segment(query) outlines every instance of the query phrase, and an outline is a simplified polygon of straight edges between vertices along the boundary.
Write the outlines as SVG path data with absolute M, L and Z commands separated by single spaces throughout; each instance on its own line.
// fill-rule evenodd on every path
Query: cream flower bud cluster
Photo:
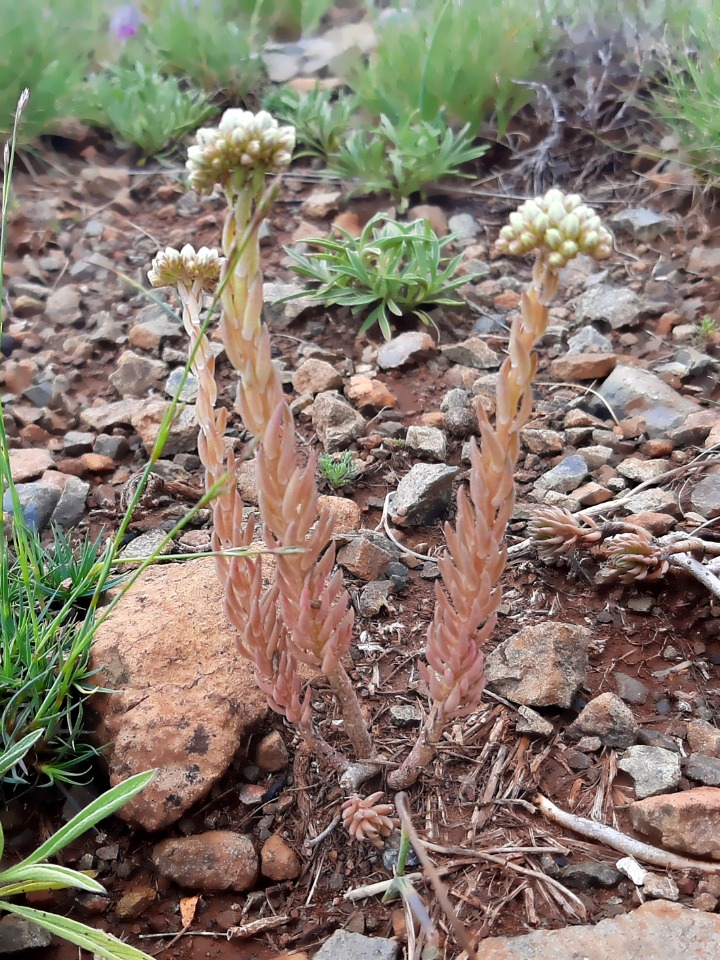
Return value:
M 549 267 L 555 270 L 560 269 L 581 252 L 598 260 L 609 258 L 612 248 L 612 236 L 602 224 L 599 216 L 576 195 L 566 195 L 556 189 L 550 189 L 545 195 L 523 203 L 518 210 L 510 214 L 509 224 L 501 229 L 499 238 L 495 246 L 496 252 L 517 255 L 524 255 L 536 250 L 543 255 Z
M 264 110 L 256 114 L 239 109 L 228 109 L 223 115 L 217 128 L 200 128 L 196 134 L 197 143 L 188 149 L 187 167 L 191 187 L 199 193 L 209 193 L 216 183 L 226 188 L 233 175 L 244 169 L 249 175 L 259 170 L 271 174 L 277 173 L 289 165 L 295 144 L 295 129 L 291 126 L 279 126 L 277 121 Z
M 196 251 L 192 245 L 187 244 L 180 251 L 170 247 L 157 253 L 147 277 L 153 287 L 176 286 L 181 283 L 188 287 L 199 281 L 204 289 L 213 289 L 219 280 L 225 259 L 219 256 L 217 250 L 203 247 Z

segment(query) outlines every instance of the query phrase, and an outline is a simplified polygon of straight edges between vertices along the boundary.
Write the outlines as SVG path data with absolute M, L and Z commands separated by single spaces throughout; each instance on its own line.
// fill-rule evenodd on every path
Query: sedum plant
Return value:
M 413 313 L 425 324 L 431 322 L 424 307 L 435 305 L 462 305 L 462 301 L 450 296 L 455 290 L 476 278 L 472 276 L 454 276 L 463 255 L 443 259 L 442 249 L 453 241 L 453 235 L 440 239 L 426 220 L 421 219 L 404 226 L 380 212 L 369 221 L 357 239 L 340 229 L 341 239 L 310 239 L 304 242 L 319 249 L 304 256 L 288 249 L 292 270 L 305 280 L 320 285 L 308 293 L 304 290 L 296 296 L 306 296 L 327 306 L 334 305 L 349 307 L 353 313 L 364 317 L 359 333 L 363 333 L 377 325 L 386 341 L 392 337 L 391 318 Z
M 399 200 L 398 209 L 402 212 L 407 208 L 409 197 L 444 178 L 466 176 L 460 168 L 482 156 L 488 149 L 487 145 L 477 145 L 469 122 L 456 132 L 443 122 L 443 113 L 439 113 L 432 121 L 424 120 L 416 110 L 395 120 L 383 114 L 376 129 L 370 130 L 363 128 L 351 131 L 336 153 L 328 157 L 328 171 L 342 180 L 351 182 L 351 192 L 365 194 L 388 193 Z
M 82 949 L 92 952 L 93 956 L 107 960 L 150 960 L 148 955 L 108 933 L 93 928 L 70 918 L 53 914 L 47 911 L 14 903 L 9 899 L 38 891 L 72 889 L 101 894 L 106 892 L 102 885 L 93 878 L 93 874 L 46 862 L 54 855 L 122 806 L 141 791 L 154 778 L 155 770 L 132 777 L 108 790 L 81 811 L 32 853 L 17 864 L 0 869 L 0 912 L 12 913 L 38 925 Z M 25 754 L 43 736 L 43 730 L 39 729 L 16 743 L 12 749 L 0 752 L 0 778 L 22 761 Z M 4 851 L 4 833 L 0 824 L 0 859 Z
M 227 354 L 239 373 L 238 410 L 255 441 L 258 500 L 264 544 L 278 554 L 275 570 L 266 585 L 259 558 L 217 556 L 216 567 L 224 590 L 226 615 L 237 630 L 239 651 L 255 664 L 257 679 L 271 706 L 293 724 L 317 756 L 333 764 L 348 795 L 342 815 L 353 836 L 379 844 L 393 826 L 392 809 L 377 792 L 362 800 L 359 784 L 389 766 L 386 782 L 395 791 L 413 785 L 433 758 L 449 725 L 477 711 L 484 690 L 483 645 L 494 628 L 506 555 L 505 529 L 514 507 L 513 471 L 520 451 L 519 435 L 533 408 L 530 388 L 537 363 L 532 348 L 547 328 L 549 303 L 557 290 L 560 268 L 580 252 L 600 260 L 610 255 L 611 238 L 596 215 L 577 198 L 554 190 L 522 206 L 502 229 L 498 253 L 536 254 L 532 280 L 522 298 L 521 313 L 511 327 L 508 355 L 498 375 L 495 425 L 478 404 L 482 450 L 472 442 L 470 484 L 458 491 L 456 523 L 444 527 L 448 550 L 438 563 L 442 584 L 436 583 L 435 615 L 427 633 L 426 663 L 420 667 L 431 701 L 414 746 L 398 765 L 380 759 L 360 703 L 343 664 L 351 642 L 354 616 L 340 568 L 335 570 L 331 517 L 318 508 L 314 457 L 301 465 L 293 420 L 271 357 L 269 332 L 262 318 L 262 290 L 258 230 L 279 188 L 278 176 L 289 163 L 295 134 L 268 115 L 229 110 L 216 128 L 201 129 L 188 155 L 189 185 L 202 194 L 219 185 L 228 200 L 217 294 L 222 304 L 220 332 Z M 254 522 L 243 519 L 243 505 L 235 483 L 233 454 L 223 446 L 224 415 L 213 410 L 214 386 L 209 375 L 200 380 L 200 453 L 208 479 L 228 474 L 231 479 L 214 504 L 214 549 L 249 547 L 255 535 Z M 313 723 L 313 698 L 300 673 L 304 667 L 323 673 L 335 695 L 356 760 L 354 764 L 323 738 Z M 202 282 L 215 283 L 216 268 L 210 277 L 198 276 L 198 260 L 215 265 L 214 256 L 187 249 L 160 253 L 149 276 L 153 285 L 176 285 L 184 304 L 189 290 L 199 298 Z M 195 333 L 193 354 L 202 356 Z M 275 177 L 266 188 L 266 175 Z
M 131 64 L 116 64 L 91 77 L 88 81 L 84 97 L 83 119 L 94 125 L 107 128 L 119 142 L 137 147 L 144 157 L 155 157 L 193 131 L 216 110 L 203 91 L 185 89 L 176 78 L 165 76 L 139 62 Z

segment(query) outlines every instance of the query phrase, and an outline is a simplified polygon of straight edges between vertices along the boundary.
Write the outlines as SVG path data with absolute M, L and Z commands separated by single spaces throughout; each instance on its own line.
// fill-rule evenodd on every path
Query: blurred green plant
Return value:
M 100 958 L 107 960 L 150 960 L 148 955 L 108 933 L 95 929 L 75 920 L 31 907 L 11 903 L 8 898 L 35 892 L 74 888 L 86 892 L 105 894 L 105 888 L 88 873 L 46 862 L 49 858 L 115 811 L 136 795 L 153 779 L 156 770 L 134 776 L 110 789 L 82 810 L 32 853 L 19 863 L 0 870 L 0 912 L 12 913 L 36 924 Z M 16 743 L 11 750 L 0 752 L 0 779 L 22 761 L 25 754 L 45 733 L 40 729 Z M 0 859 L 4 849 L 4 834 L 0 824 Z
M 440 240 L 425 219 L 404 226 L 381 213 L 369 220 L 358 239 L 341 230 L 339 239 L 309 239 L 305 242 L 319 251 L 303 255 L 288 249 L 292 270 L 305 280 L 318 284 L 318 288 L 294 296 L 306 296 L 325 305 L 348 306 L 353 314 L 365 316 L 359 331 L 363 333 L 377 324 L 386 341 L 392 338 L 391 318 L 414 313 L 425 325 L 431 321 L 423 307 L 433 305 L 461 306 L 462 302 L 449 296 L 454 290 L 477 278 L 473 276 L 454 276 L 463 255 L 450 259 L 443 257 L 442 250 L 454 239 L 451 235 Z
M 264 71 L 259 52 L 263 40 L 257 35 L 261 26 L 252 20 L 258 3 L 242 5 L 218 2 L 214 0 L 187 0 L 181 6 L 178 0 L 173 3 L 165 1 L 156 14 L 140 32 L 133 50 L 143 46 L 152 52 L 156 68 L 166 73 L 173 74 L 212 94 L 219 94 L 232 101 L 242 98 L 262 80 Z
M 698 174 L 711 185 L 716 186 L 720 183 L 720 72 L 717 67 L 720 54 L 720 38 L 716 41 L 707 36 L 705 47 L 696 53 L 678 53 L 666 62 L 664 80 L 655 90 L 653 98 L 653 109 L 656 117 L 673 131 L 688 162 Z
M 514 81 L 542 79 L 542 57 L 538 42 L 545 28 L 536 8 L 521 0 L 505 0 L 501 3 L 464 0 L 415 0 L 411 7 L 401 3 L 377 15 L 376 30 L 379 44 L 367 65 L 358 64 L 348 77 L 362 107 L 374 117 L 386 116 L 394 125 L 417 111 L 423 121 L 435 123 L 439 116 L 446 116 L 451 123 L 469 124 L 473 132 L 483 123 L 494 117 L 501 135 L 516 111 L 532 98 L 533 93 Z
M 340 149 L 350 129 L 355 111 L 354 99 L 349 95 L 336 99 L 332 91 L 323 90 L 316 86 L 313 90 L 303 95 L 288 87 L 270 88 L 263 100 L 263 108 L 282 122 L 292 125 L 296 131 L 296 140 L 301 149 L 294 157 L 313 156 L 326 160 Z
M 352 452 L 348 450 L 336 455 L 324 453 L 318 458 L 318 472 L 321 478 L 334 490 L 340 489 L 351 484 L 357 478 L 357 471 Z
M 83 96 L 84 105 L 80 108 L 82 119 L 94 125 L 108 129 L 118 141 L 137 147 L 144 157 L 157 156 L 197 128 L 203 121 L 217 111 L 203 91 L 187 89 L 174 77 L 166 77 L 138 62 L 127 64 L 121 62 L 89 77 Z
M 440 120 L 431 123 L 422 119 L 416 112 L 395 123 L 386 116 L 381 117 L 378 127 L 372 130 L 358 129 L 351 131 L 337 152 L 328 157 L 328 171 L 342 180 L 352 182 L 351 192 L 367 194 L 388 192 L 398 200 L 398 208 L 401 213 L 407 208 L 409 196 L 444 178 L 472 176 L 461 171 L 460 167 L 482 156 L 488 149 L 488 145 L 476 145 L 468 123 L 455 133 Z
M 720 332 L 716 318 L 709 315 L 704 315 L 697 323 L 696 327 L 695 338 L 702 343 L 709 343 L 713 342 Z
M 27 0 L 21 3 L 4 3 L 0 15 L 0 137 L 7 137 L 12 129 L 12 118 L 21 90 L 31 87 L 33 96 L 25 111 L 20 142 L 27 143 L 43 133 L 51 132 L 63 118 L 75 115 L 76 98 L 92 60 L 98 34 L 101 12 L 97 4 L 85 4 L 72 0 Z

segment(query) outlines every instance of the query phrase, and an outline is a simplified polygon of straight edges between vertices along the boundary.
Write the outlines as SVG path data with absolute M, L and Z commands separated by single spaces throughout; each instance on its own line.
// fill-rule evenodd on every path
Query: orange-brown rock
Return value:
M 147 570 L 97 631 L 91 653 L 91 669 L 99 670 L 94 682 L 115 692 L 94 695 L 91 702 L 98 718 L 95 730 L 97 741 L 108 749 L 104 752 L 113 785 L 138 772 L 157 767 L 159 773 L 148 787 L 119 811 L 118 816 L 147 830 L 160 830 L 177 820 L 189 807 L 205 796 L 226 770 L 235 755 L 267 714 L 266 700 L 255 684 L 252 666 L 236 652 L 235 633 L 223 617 L 222 592 L 215 575 L 213 560 L 205 558 Z

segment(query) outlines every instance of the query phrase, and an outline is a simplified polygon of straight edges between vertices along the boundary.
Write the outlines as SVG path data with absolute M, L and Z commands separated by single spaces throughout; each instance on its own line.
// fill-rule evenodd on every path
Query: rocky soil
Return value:
M 479 942 L 482 959 L 572 955 L 632 957 L 704 959 L 720 939 L 720 730 L 720 601 L 682 571 L 634 586 L 595 583 L 595 558 L 547 567 L 526 541 L 527 520 L 542 503 L 640 524 L 657 536 L 683 530 L 713 541 L 720 510 L 719 344 L 711 326 L 699 337 L 699 318 L 720 315 L 719 254 L 711 210 L 655 188 L 650 175 L 641 191 L 633 180 L 584 191 L 616 231 L 616 256 L 601 269 L 581 258 L 565 270 L 540 355 L 533 419 L 524 430 L 501 618 L 487 658 L 488 695 L 485 708 L 454 729 L 434 767 L 410 796 L 415 822 L 443 874 L 459 917 Z M 392 855 L 353 844 L 334 823 L 342 796 L 326 772 L 267 711 L 225 623 L 210 561 L 191 557 L 208 546 L 208 514 L 202 512 L 174 545 L 189 561 L 164 565 L 144 576 L 97 637 L 93 660 L 115 695 L 94 698 L 96 739 L 104 745 L 112 780 L 158 765 L 157 781 L 98 834 L 66 850 L 63 862 L 97 871 L 110 896 L 50 894 L 33 900 L 120 933 L 150 952 L 176 957 L 393 957 L 414 938 L 400 904 L 352 898 L 353 888 L 390 877 Z M 338 554 L 357 608 L 352 674 L 384 753 L 401 757 L 426 703 L 415 665 L 431 615 L 443 520 L 452 516 L 453 492 L 467 473 L 467 444 L 477 427 L 470 400 L 477 396 L 492 414 L 495 379 L 530 265 L 492 257 L 492 243 L 514 202 L 501 194 L 467 193 L 409 213 L 455 234 L 465 273 L 482 275 L 463 289 L 467 307 L 434 312 L 434 328 L 403 320 L 390 344 L 357 335 L 353 318 L 300 301 L 276 302 L 295 285 L 282 246 L 327 233 L 334 221 L 356 231 L 379 205 L 356 202 L 296 171 L 272 216 L 264 243 L 267 320 L 298 426 L 309 448 L 333 454 L 351 450 L 357 476 L 343 491 L 324 490 L 337 519 Z M 159 247 L 217 243 L 223 207 L 185 193 L 177 173 L 106 164 L 69 161 L 69 174 L 18 175 L 9 248 L 2 390 L 13 472 L 27 517 L 42 532 L 55 522 L 76 536 L 116 528 L 127 485 L 145 464 L 184 363 L 186 346 L 181 326 L 137 289 Z M 134 519 L 127 549 L 141 555 L 192 506 L 202 485 L 190 378 L 153 487 Z M 531 803 L 538 791 L 564 809 L 713 866 L 637 871 L 618 853 L 540 817 Z M 30 846 L 61 814 L 46 798 L 30 795 L 11 803 L 12 855 Z M 429 886 L 418 887 L 441 929 L 441 956 L 460 954 Z M 221 403 L 233 409 L 233 374 L 216 339 Z M 328 736 L 340 745 L 331 702 L 317 687 L 318 709 Z M 243 462 L 237 478 L 247 505 L 256 503 L 251 468 Z M 233 412 L 230 434 L 240 455 L 247 437 Z M 24 934 L 7 917 L 0 924 L 0 940 Z M 47 942 L 41 956 L 70 957 L 66 948 Z M 191 922 L 182 936 L 181 906 L 192 898 Z M 255 920 L 249 940 L 231 932 Z

